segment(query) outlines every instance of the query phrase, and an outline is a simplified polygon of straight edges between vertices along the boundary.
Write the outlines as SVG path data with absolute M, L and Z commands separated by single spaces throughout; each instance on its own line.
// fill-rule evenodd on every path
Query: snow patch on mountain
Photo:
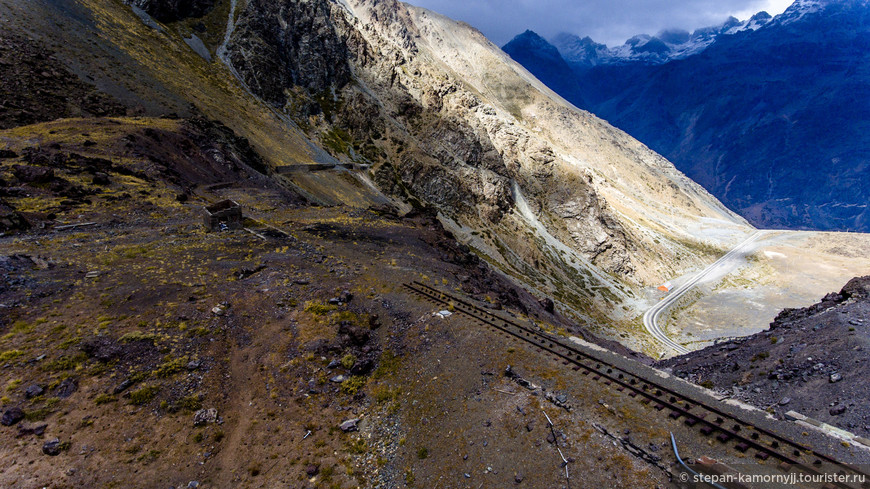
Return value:
M 731 17 L 721 25 L 697 29 L 692 33 L 682 30 L 664 30 L 653 36 L 646 34 L 637 35 L 627 40 L 623 45 L 610 48 L 606 45 L 597 43 L 588 37 L 582 38 L 572 34 L 562 33 L 551 40 L 566 61 L 576 67 L 590 67 L 598 65 L 608 65 L 638 63 L 657 65 L 665 63 L 671 60 L 680 59 L 702 52 L 722 35 L 734 35 L 742 32 L 758 30 L 773 19 L 767 12 L 761 12 L 744 21 Z M 808 2 L 820 0 L 802 0 Z

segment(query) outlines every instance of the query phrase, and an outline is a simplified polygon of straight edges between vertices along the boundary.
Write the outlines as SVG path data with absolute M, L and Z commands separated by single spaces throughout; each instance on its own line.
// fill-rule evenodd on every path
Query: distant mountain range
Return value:
M 638 62 L 655 65 L 677 59 L 681 59 L 703 51 L 721 35 L 732 35 L 740 32 L 757 30 L 773 19 L 767 12 L 761 12 L 744 22 L 732 17 L 719 26 L 698 29 L 691 33 L 687 31 L 674 29 L 662 31 L 654 36 L 643 34 L 632 37 L 621 46 L 610 48 L 603 44 L 596 43 L 589 36 L 582 38 L 572 34 L 562 33 L 553 38 L 553 43 L 566 62 L 573 68 L 581 73 L 592 67 L 600 65 L 628 64 Z
M 775 18 L 762 11 L 743 23 L 733 18 L 719 26 L 688 32 L 666 30 L 654 36 L 639 35 L 614 49 L 571 34 L 560 34 L 550 42 L 528 30 L 502 48 L 542 81 L 571 102 L 608 120 L 672 161 L 675 165 L 757 226 L 803 229 L 870 231 L 870 77 L 870 3 L 866 0 L 799 0 Z

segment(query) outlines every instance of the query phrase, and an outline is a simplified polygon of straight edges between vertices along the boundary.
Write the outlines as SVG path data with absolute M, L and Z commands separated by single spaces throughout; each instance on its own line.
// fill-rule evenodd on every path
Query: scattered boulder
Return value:
M 840 293 L 844 298 L 859 299 L 865 299 L 870 298 L 870 276 L 865 276 L 861 277 L 857 277 L 850 280 L 843 288 Z
M 81 343 L 80 349 L 89 356 L 103 362 L 107 362 L 119 357 L 122 352 L 121 346 L 116 342 L 109 338 L 102 336 L 87 339 Z
M 338 375 L 331 378 L 330 377 L 330 381 L 336 383 L 341 383 L 348 379 L 347 378 L 347 377 L 343 375 Z
M 518 473 L 517 475 L 516 473 L 514 480 L 516 484 L 518 484 L 522 483 L 524 479 L 524 475 L 522 473 Z
M 42 424 L 35 426 L 20 426 L 17 436 L 18 438 L 31 435 L 41 436 L 44 434 L 48 424 Z
M 838 373 L 832 373 L 829 377 L 829 382 L 832 383 L 836 383 L 842 380 L 842 375 Z
M 32 384 L 25 389 L 25 397 L 28 399 L 42 395 L 45 391 L 43 387 L 37 384 Z
M 791 402 L 791 398 L 787 397 L 783 397 L 779 402 L 779 405 L 784 406 L 790 403 Z
M 24 418 L 24 412 L 20 408 L 16 407 L 11 407 L 5 411 L 0 419 L 0 424 L 6 426 L 10 426 L 14 425 L 19 422 Z
M 201 409 L 195 412 L 193 418 L 193 422 L 194 426 L 200 426 L 204 425 L 218 422 L 218 413 L 217 409 L 213 408 L 206 409 Z
M 829 414 L 832 416 L 836 416 L 844 414 L 846 412 L 847 408 L 846 406 L 841 404 L 834 407 L 829 410 Z
M 373 330 L 376 329 L 381 326 L 380 317 L 376 314 L 372 314 L 369 318 L 369 328 Z
M 71 377 L 62 381 L 58 387 L 56 393 L 58 398 L 64 399 L 70 397 L 73 393 L 77 391 L 78 387 L 77 379 Z
M 338 332 L 341 338 L 343 343 L 359 346 L 366 344 L 370 340 L 371 336 L 370 330 L 359 326 L 357 326 L 348 321 L 341 321 Z
M 132 380 L 128 378 L 123 381 L 117 386 L 113 389 L 113 394 L 117 395 L 121 393 L 133 385 L 133 381 Z
M 43 444 L 42 450 L 44 454 L 51 456 L 56 456 L 68 448 L 68 443 L 62 443 L 58 438 L 54 438 L 54 439 L 47 441 Z
M 319 472 L 319 466 L 317 465 L 311 464 L 306 467 L 306 474 L 308 477 L 312 477 L 316 476 Z
M 352 432 L 358 430 L 358 426 L 359 418 L 353 418 L 355 419 L 350 419 L 342 422 L 338 427 L 344 432 Z
M 551 298 L 545 298 L 544 299 L 540 299 L 538 302 L 543 309 L 548 313 L 553 314 L 555 310 L 555 305 Z
M 375 360 L 370 357 L 364 357 L 358 359 L 354 364 L 350 370 L 350 374 L 359 376 L 368 374 L 375 366 Z M 364 351 L 367 347 L 364 347 Z
M 344 303 L 348 303 L 351 302 L 354 296 L 351 292 L 347 290 L 343 290 L 339 296 L 338 298 L 340 302 Z
M 41 167 L 26 165 L 13 165 L 13 174 L 18 180 L 24 183 L 46 183 L 52 181 L 55 177 L 54 169 L 52 168 Z

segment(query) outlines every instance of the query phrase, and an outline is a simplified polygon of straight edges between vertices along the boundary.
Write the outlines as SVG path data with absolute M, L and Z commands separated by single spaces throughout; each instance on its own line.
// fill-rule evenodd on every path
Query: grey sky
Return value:
M 404 0 L 409 3 L 430 9 L 457 20 L 462 20 L 481 30 L 490 40 L 501 46 L 526 29 L 530 29 L 548 38 L 562 31 L 584 36 L 588 35 L 598 42 L 603 42 L 611 46 L 622 44 L 625 40 L 634 35 L 643 33 L 654 34 L 663 29 L 678 28 L 691 31 L 697 28 L 720 24 L 731 15 L 743 20 L 764 9 L 773 16 L 781 13 L 791 4 L 793 0 Z

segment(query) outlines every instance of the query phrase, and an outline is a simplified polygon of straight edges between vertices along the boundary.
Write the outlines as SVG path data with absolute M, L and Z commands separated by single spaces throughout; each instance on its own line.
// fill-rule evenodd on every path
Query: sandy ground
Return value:
M 827 293 L 839 290 L 850 278 L 870 274 L 870 234 L 772 231 L 758 241 L 753 253 L 747 255 L 739 266 L 728 275 L 704 282 L 672 309 L 667 319 L 667 330 L 671 337 L 693 349 L 709 345 L 717 339 L 749 335 L 766 329 L 775 316 L 784 308 L 804 307 L 816 302 Z

